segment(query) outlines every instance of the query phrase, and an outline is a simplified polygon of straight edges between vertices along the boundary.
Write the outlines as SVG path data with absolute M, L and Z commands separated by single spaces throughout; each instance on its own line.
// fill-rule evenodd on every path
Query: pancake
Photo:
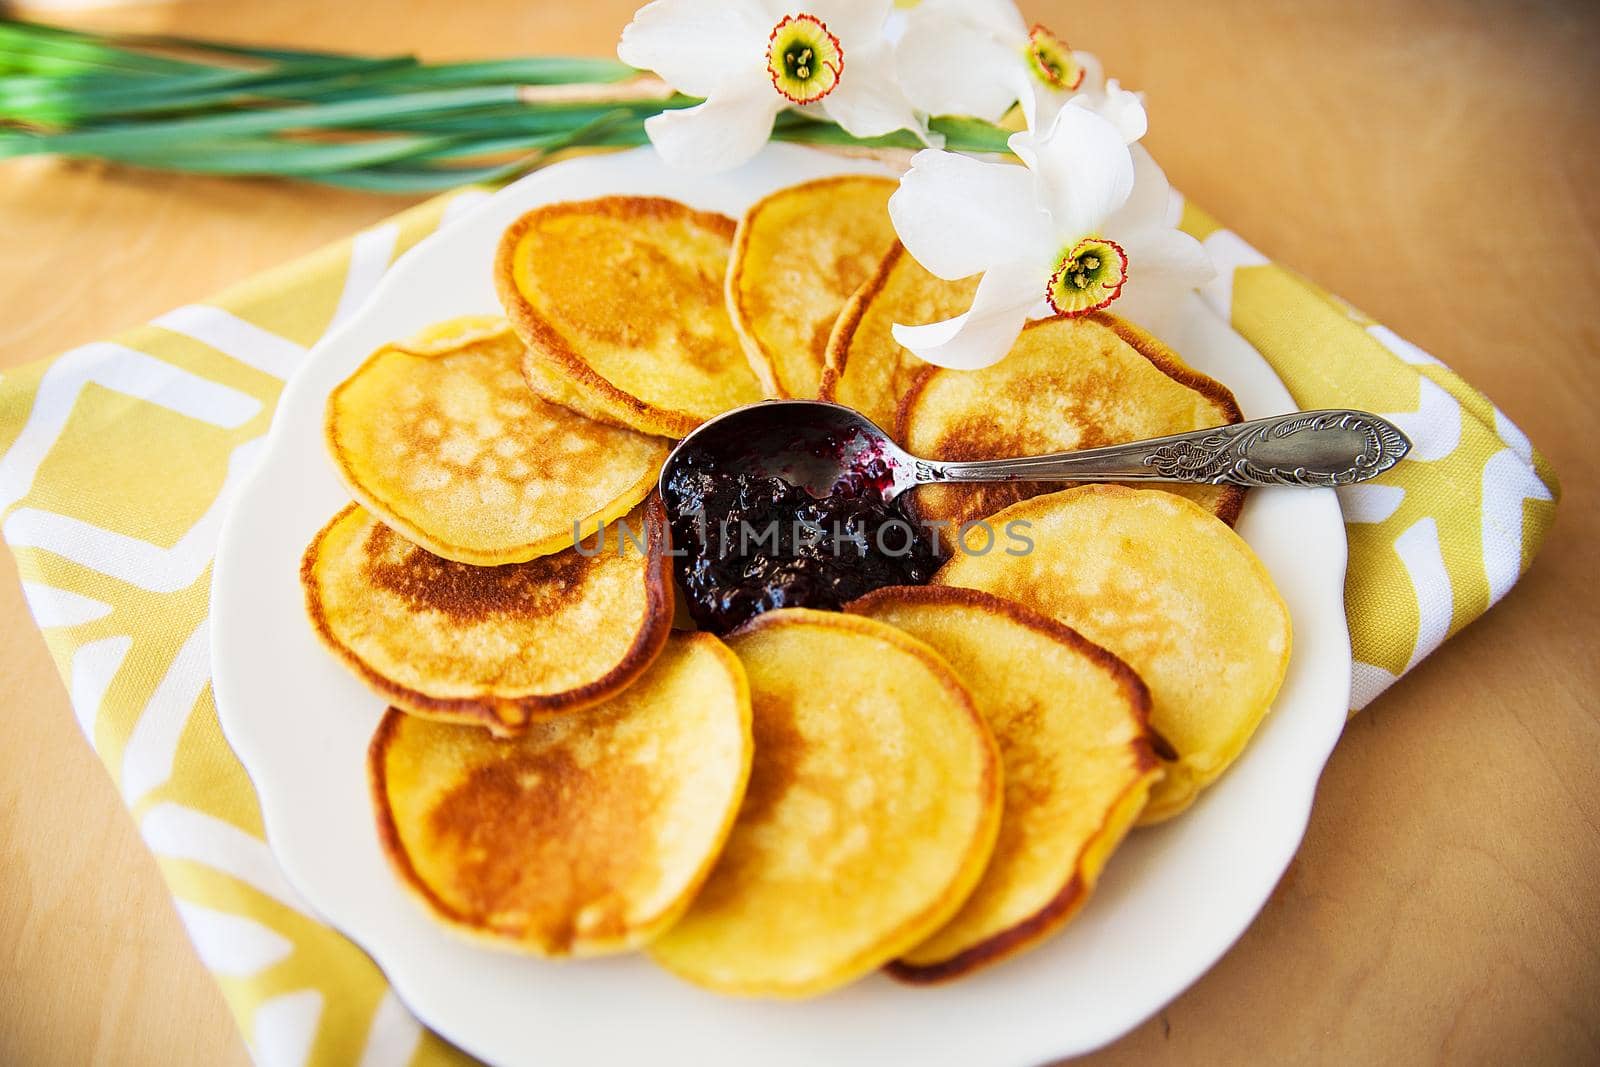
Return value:
M 1110 315 L 1094 314 L 1077 318 L 1057 317 L 1029 322 L 1008 356 L 990 367 L 966 372 L 928 367 L 904 397 L 897 415 L 897 439 L 915 455 L 936 460 L 976 460 L 1084 449 L 1239 422 L 1243 416 L 1228 388 L 1191 368 L 1153 337 Z M 960 524 L 985 518 L 1022 499 L 1077 484 L 1068 481 L 919 486 L 909 501 L 919 519 Z M 1240 513 L 1245 491 L 1238 486 L 1164 485 L 1159 488 L 1189 498 L 1231 525 Z
M 586 201 L 551 204 L 523 214 L 502 236 L 493 269 L 497 288 L 509 321 L 527 347 L 522 369 L 531 388 L 549 400 L 615 424 L 666 437 L 682 437 L 705 420 L 728 409 L 762 399 L 762 391 L 728 319 L 723 290 L 734 226 L 733 220 L 662 198 L 612 196 Z
M 500 739 L 478 729 L 388 711 L 370 744 L 369 776 L 381 843 L 399 877 L 439 920 L 471 936 L 543 956 L 590 956 L 639 948 L 674 922 L 703 882 L 733 822 L 746 784 L 751 756 L 749 695 L 739 662 L 718 639 L 706 634 L 677 634 L 636 684 L 602 704 L 535 725 L 517 739 Z
M 448 560 L 485 566 L 522 561 L 561 550 L 627 513 L 650 492 L 669 447 L 664 440 L 593 421 L 534 395 L 519 372 L 524 346 L 501 318 L 473 317 L 437 324 L 414 339 L 383 346 L 328 396 L 325 436 L 337 469 L 356 500 L 409 540 Z
M 969 309 L 977 285 L 977 277 L 953 282 L 943 280 L 922 268 L 897 241 L 892 245 L 874 273 L 847 301 L 830 334 L 825 365 L 819 387 L 819 397 L 855 408 L 892 435 L 898 405 L 919 374 L 930 366 L 898 343 L 892 335 L 892 324 L 919 325 L 948 319 Z
M 625 540 L 619 552 L 620 522 L 606 531 L 603 547 L 590 537 L 581 547 L 493 569 L 444 560 L 405 540 L 354 503 L 342 511 L 314 538 L 303 557 L 301 575 L 309 615 L 322 642 L 361 679 L 390 702 L 411 713 L 451 721 L 477 723 L 500 735 L 515 735 L 535 720 L 602 701 L 631 683 L 659 653 L 670 629 L 673 607 L 665 512 L 654 494 L 623 520 L 645 551 Z
M 1237 757 L 1270 707 L 1286 672 L 1291 646 L 1290 617 L 1264 566 L 1241 538 L 1197 504 L 1169 493 L 1108 485 L 1079 487 L 1022 501 L 993 516 L 995 525 L 1026 520 L 1033 550 L 1025 554 L 956 555 L 935 575 L 934 584 L 966 587 L 1004 595 L 1071 627 L 1128 663 L 1148 685 L 1152 698 L 1151 725 L 1170 747 L 1165 777 L 1154 787 L 1140 823 L 1158 822 L 1182 810 Z
M 754 719 L 755 756 L 744 804 L 720 860 L 687 914 L 649 949 L 661 965 L 696 984 L 725 993 L 793 998 L 822 993 L 878 968 L 944 925 L 975 886 L 993 847 L 1002 802 L 1000 769 L 994 740 L 960 681 L 934 651 L 895 628 L 865 618 L 803 609 L 779 609 L 759 616 L 727 639 L 748 672 Z
M 904 586 L 883 588 L 848 606 L 846 610 L 896 626 L 934 648 L 960 674 L 997 739 L 1005 778 L 1005 803 L 996 848 L 976 889 L 950 923 L 890 965 L 891 975 L 914 983 L 950 979 L 1033 946 L 1063 926 L 1084 905 L 1106 861 L 1136 819 L 1161 771 L 1148 736 L 1149 692 L 1127 664 L 1068 628 L 1009 600 L 967 589 Z
M 737 225 L 726 285 L 727 310 L 748 358 L 769 396 L 817 397 L 829 335 L 848 297 L 873 274 L 896 236 L 886 203 L 899 184 L 894 179 L 868 174 L 818 179 L 781 189 L 754 204 Z

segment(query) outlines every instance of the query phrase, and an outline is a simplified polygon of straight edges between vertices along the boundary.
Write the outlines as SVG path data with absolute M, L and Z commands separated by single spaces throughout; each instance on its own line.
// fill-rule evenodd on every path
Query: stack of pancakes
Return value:
M 653 485 L 673 440 L 721 411 L 768 396 L 819 396 L 857 407 L 925 457 L 965 459 L 1088 447 L 1239 420 L 1233 396 L 1138 329 L 1104 314 L 1031 323 L 1008 358 L 978 373 L 931 368 L 893 342 L 890 325 L 940 320 L 965 309 L 975 284 L 933 278 L 896 244 L 886 208 L 892 180 L 852 175 L 778 190 L 736 221 L 660 198 L 612 197 L 538 207 L 505 232 L 493 268 L 506 318 L 460 318 L 381 348 L 328 397 L 327 448 L 353 499 L 306 548 L 301 575 L 310 620 L 325 646 L 390 705 L 371 743 L 368 768 L 380 839 L 397 874 L 433 916 L 470 936 L 547 957 L 647 950 L 663 967 L 711 990 L 791 998 L 822 993 L 879 968 L 912 983 L 946 980 L 1037 943 L 1077 913 L 1116 846 L 1134 825 L 1177 814 L 1236 757 L 1273 700 L 1289 657 L 1289 618 L 1263 568 L 1230 528 L 1243 500 L 1238 490 L 1137 491 L 1115 486 L 1003 485 L 920 489 L 913 507 L 927 519 L 1030 523 L 1031 554 L 954 555 L 929 586 L 883 588 L 839 612 L 769 611 L 723 640 L 677 623 L 666 517 Z

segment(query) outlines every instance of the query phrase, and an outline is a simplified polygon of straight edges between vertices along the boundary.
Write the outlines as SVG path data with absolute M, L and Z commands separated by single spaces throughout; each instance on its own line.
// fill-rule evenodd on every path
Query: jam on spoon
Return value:
M 891 584 L 926 584 L 940 563 L 932 535 L 885 496 L 893 488 L 894 473 L 875 436 L 838 420 L 789 425 L 760 418 L 782 401 L 737 410 L 707 424 L 676 448 L 663 470 L 659 486 L 670 515 L 677 577 L 692 617 L 701 628 L 723 634 L 761 612 L 781 607 L 836 609 L 872 590 Z
M 820 401 L 770 400 L 732 410 L 701 425 L 675 448 L 663 467 L 658 485 L 670 516 L 678 576 L 697 624 L 721 633 L 766 610 L 786 606 L 834 608 L 885 584 L 925 584 L 938 564 L 938 546 L 930 527 L 913 522 L 895 503 L 909 488 L 930 482 L 1057 481 L 1153 481 L 1332 488 L 1364 481 L 1392 468 L 1412 446 L 1397 426 L 1376 415 L 1348 409 L 1296 412 L 1164 437 L 1047 455 L 952 462 L 919 459 L 900 448 L 877 426 L 851 408 Z

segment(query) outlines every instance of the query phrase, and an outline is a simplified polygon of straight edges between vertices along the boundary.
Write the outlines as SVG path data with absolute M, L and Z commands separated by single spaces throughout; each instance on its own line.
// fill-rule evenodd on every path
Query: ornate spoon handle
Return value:
M 917 483 L 1022 480 L 1123 481 L 1141 480 L 1257 486 L 1284 485 L 1335 487 L 1364 481 L 1389 469 L 1410 451 L 1411 442 L 1395 425 L 1375 415 L 1357 410 L 1323 410 L 1288 414 L 1169 436 L 1085 450 L 1030 457 L 962 462 L 917 461 Z

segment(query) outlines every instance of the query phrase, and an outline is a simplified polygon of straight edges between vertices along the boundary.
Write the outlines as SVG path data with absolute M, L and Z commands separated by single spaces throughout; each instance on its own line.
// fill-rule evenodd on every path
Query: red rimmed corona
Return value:
M 1031 69 L 1040 80 L 1056 89 L 1070 92 L 1079 89 L 1085 77 L 1085 67 L 1076 60 L 1068 45 L 1042 25 L 1036 24 L 1030 29 L 1025 53 Z
M 767 67 L 773 86 L 780 95 L 798 105 L 814 103 L 826 97 L 837 85 L 844 69 L 844 51 L 839 40 L 823 21 L 810 14 L 802 13 L 795 15 L 787 15 L 771 30 L 767 55 Z
M 1106 308 L 1119 297 L 1127 280 L 1128 258 L 1122 247 L 1114 242 L 1099 236 L 1090 236 L 1080 240 L 1060 259 L 1047 284 L 1046 297 L 1053 310 L 1066 316 L 1077 316 Z

